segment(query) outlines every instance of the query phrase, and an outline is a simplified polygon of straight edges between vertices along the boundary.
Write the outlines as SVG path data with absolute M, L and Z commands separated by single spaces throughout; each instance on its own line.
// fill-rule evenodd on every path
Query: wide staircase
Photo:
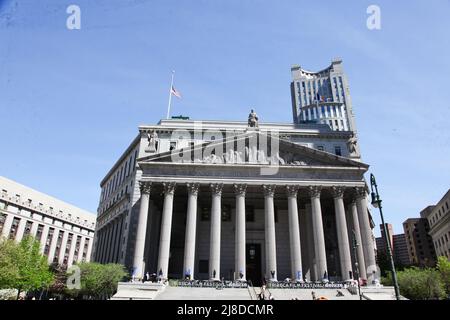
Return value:
M 254 287 L 250 281 L 246 288 L 236 288 L 224 287 L 220 285 L 213 287 L 192 287 L 174 286 L 169 284 L 153 283 L 148 282 L 144 283 L 119 283 L 118 291 L 112 298 L 112 300 L 258 300 L 262 288 Z M 313 300 L 313 296 L 316 300 L 360 300 L 359 295 L 354 290 L 342 289 L 304 289 L 265 288 L 265 299 L 271 298 L 275 300 Z M 361 290 L 362 300 L 391 300 L 395 299 L 393 287 L 363 287 Z
M 181 287 L 177 287 L 167 286 L 156 298 L 156 300 L 252 300 L 248 288 L 226 288 L 222 289 L 210 288 L 201 288 Z

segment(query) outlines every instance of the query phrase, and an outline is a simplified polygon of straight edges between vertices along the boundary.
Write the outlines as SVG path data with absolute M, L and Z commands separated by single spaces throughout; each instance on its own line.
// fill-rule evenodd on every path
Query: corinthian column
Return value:
M 350 208 L 352 216 L 354 236 L 355 237 L 354 242 L 355 240 L 357 245 L 356 250 L 356 255 L 355 259 L 357 259 L 358 265 L 359 274 L 358 276 L 362 279 L 367 279 L 366 269 L 365 264 L 364 257 L 364 253 L 362 245 L 360 226 L 358 216 L 356 202 L 355 200 L 351 202 Z
M 297 198 L 298 186 L 287 186 L 286 189 L 288 201 L 289 228 L 290 248 L 291 266 L 292 278 L 299 282 L 303 282 L 302 265 L 301 251 L 300 236 L 300 232 L 298 215 Z
M 148 212 L 150 195 L 151 187 L 151 183 L 139 181 L 141 195 L 139 215 L 137 225 L 137 230 L 135 246 L 134 254 L 133 267 L 133 276 L 138 279 L 142 279 L 144 275 L 145 269 L 144 256 L 145 242 L 147 226 Z
M 369 215 L 367 207 L 366 194 L 365 188 L 356 188 L 356 202 L 358 214 L 358 220 L 360 225 L 362 245 L 364 253 L 364 258 L 368 283 L 371 283 L 372 277 L 373 272 L 377 270 L 376 265 L 374 246 L 372 235 L 372 230 L 370 226 Z
M 210 243 L 210 252 L 209 271 L 211 280 L 220 280 L 220 265 L 221 225 L 221 197 L 223 186 L 223 184 L 211 184 L 212 199 L 211 216 Z
M 235 184 L 234 186 L 236 198 L 236 220 L 235 243 L 235 279 L 245 281 L 246 279 L 246 233 L 245 235 L 246 221 L 245 203 L 246 187 L 248 187 L 244 184 Z
M 327 269 L 326 252 L 324 236 L 322 216 L 321 206 L 320 199 L 321 188 L 317 186 L 310 186 L 309 189 L 311 199 L 312 215 L 312 220 L 313 232 L 315 251 L 315 260 L 317 273 L 316 276 L 317 280 L 327 280 L 328 276 Z
M 195 253 L 196 233 L 197 211 L 197 199 L 199 188 L 199 183 L 187 183 L 188 194 L 188 198 L 187 215 L 186 224 L 185 245 L 183 275 L 188 276 L 191 281 L 194 277 L 194 269 Z
M 158 277 L 161 279 L 168 279 L 168 269 L 170 254 L 171 227 L 172 223 L 173 205 L 173 201 L 175 189 L 175 183 L 171 182 L 169 183 L 163 183 L 164 191 L 164 200 L 162 217 L 160 239 L 159 251 L 158 266 Z
M 274 211 L 274 199 L 275 185 L 263 185 L 263 187 L 265 198 L 265 226 L 266 268 L 266 274 L 267 278 L 271 281 L 277 281 L 277 273 L 276 250 L 275 220 Z
M 348 233 L 344 205 L 343 197 L 345 188 L 340 187 L 333 187 L 332 192 L 334 200 L 335 211 L 336 227 L 337 231 L 338 245 L 340 258 L 341 274 L 341 278 L 343 281 L 347 280 L 351 280 L 351 273 L 352 269 L 351 262 L 350 248 L 348 240 Z

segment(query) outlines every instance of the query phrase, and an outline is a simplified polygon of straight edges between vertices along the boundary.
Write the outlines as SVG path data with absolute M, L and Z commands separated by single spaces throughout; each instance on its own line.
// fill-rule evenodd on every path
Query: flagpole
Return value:
M 166 119 L 169 119 L 170 113 L 171 104 L 172 94 L 172 90 L 174 79 L 174 75 L 175 71 L 172 71 L 171 83 L 169 91 L 169 97 L 168 106 L 167 115 Z

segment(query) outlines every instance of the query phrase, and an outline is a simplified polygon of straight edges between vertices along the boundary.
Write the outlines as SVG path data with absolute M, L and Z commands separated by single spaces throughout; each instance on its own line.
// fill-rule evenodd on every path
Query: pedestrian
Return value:
M 311 292 L 312 296 L 312 300 L 316 300 L 315 292 L 313 291 Z
M 264 283 L 261 287 L 260 295 L 261 297 L 260 301 L 261 300 L 265 300 L 266 293 L 265 295 L 266 290 L 266 286 Z

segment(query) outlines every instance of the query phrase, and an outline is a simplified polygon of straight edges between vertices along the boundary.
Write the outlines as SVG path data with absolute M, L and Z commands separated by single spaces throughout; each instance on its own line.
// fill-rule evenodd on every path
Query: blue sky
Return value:
M 387 220 L 394 224 L 395 233 L 402 233 L 401 223 L 408 217 L 418 216 L 421 209 L 439 200 L 450 187 L 450 136 L 448 126 L 450 115 L 450 87 L 448 79 L 450 72 L 450 0 L 424 1 L 312 1 L 152 0 L 0 0 L 0 89 L 1 139 L 0 174 L 93 212 L 97 209 L 101 179 L 136 135 L 138 125 L 155 123 L 165 117 L 171 70 L 176 70 L 175 85 L 184 98 L 173 102 L 173 114 L 189 115 L 193 119 L 216 119 L 245 120 L 251 106 L 255 108 L 262 121 L 292 122 L 289 84 L 291 64 L 299 64 L 306 69 L 317 70 L 327 67 L 333 57 L 342 57 L 349 81 L 363 158 L 377 178 Z M 371 3 L 381 7 L 381 30 L 370 30 L 366 28 L 367 8 Z M 66 9 L 71 3 L 81 7 L 81 30 L 68 30 Z M 374 219 L 379 223 L 378 212 L 374 211 Z

